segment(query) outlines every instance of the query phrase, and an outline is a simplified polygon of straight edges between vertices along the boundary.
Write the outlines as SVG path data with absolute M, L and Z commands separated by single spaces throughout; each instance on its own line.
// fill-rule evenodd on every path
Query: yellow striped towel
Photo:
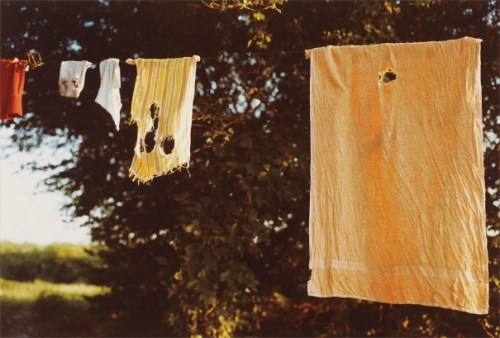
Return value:
M 133 158 L 129 173 L 133 180 L 145 182 L 157 176 L 167 174 L 183 167 L 188 167 L 190 158 L 191 128 L 196 66 L 199 56 L 170 59 L 136 59 L 137 74 L 132 101 L 131 121 L 136 123 L 138 128 L 137 139 Z M 148 133 L 152 133 L 154 144 L 152 150 L 147 151 L 145 140 Z M 172 151 L 166 155 L 163 145 L 166 140 L 174 140 L 174 145 Z

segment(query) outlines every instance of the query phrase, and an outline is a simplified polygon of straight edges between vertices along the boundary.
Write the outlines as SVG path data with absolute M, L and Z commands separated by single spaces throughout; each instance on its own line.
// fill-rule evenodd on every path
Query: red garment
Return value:
M 27 60 L 16 60 L 18 61 L 4 59 L 0 59 L 0 120 L 9 120 L 14 118 L 23 116 L 22 101 L 22 97 L 24 88 L 26 68 L 28 64 Z

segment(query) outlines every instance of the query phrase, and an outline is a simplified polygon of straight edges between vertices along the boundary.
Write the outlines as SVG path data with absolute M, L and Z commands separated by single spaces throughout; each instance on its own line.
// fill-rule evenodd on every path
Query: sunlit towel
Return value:
M 308 52 L 311 58 L 311 150 L 310 257 L 311 278 L 308 284 L 308 295 L 320 297 L 349 297 L 382 302 L 423 304 L 481 314 L 488 312 L 488 266 L 485 227 L 485 197 L 482 143 L 482 124 L 480 70 L 480 39 L 463 38 L 451 41 L 314 48 Z

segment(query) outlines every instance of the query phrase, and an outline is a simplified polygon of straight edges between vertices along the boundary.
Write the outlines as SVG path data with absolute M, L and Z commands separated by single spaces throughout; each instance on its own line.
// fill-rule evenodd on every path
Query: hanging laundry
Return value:
M 121 99 L 120 95 L 121 79 L 119 63 L 119 59 L 111 58 L 100 62 L 100 80 L 101 78 L 100 87 L 95 102 L 101 105 L 111 116 L 115 124 L 117 130 L 119 130 L 120 116 L 120 111 L 122 107 Z
M 188 167 L 190 158 L 191 128 L 196 66 L 199 56 L 170 59 L 136 59 L 137 74 L 131 108 L 132 122 L 137 123 L 138 132 L 134 155 L 129 173 L 134 181 L 145 182 L 157 176 L 167 174 L 183 167 Z M 173 140 L 174 144 L 170 153 L 164 152 L 164 144 L 165 140 Z M 148 151 L 145 138 L 152 138 L 154 142 L 153 148 Z
M 22 98 L 24 89 L 25 79 L 25 74 L 28 64 L 28 60 L 21 60 L 13 59 L 15 60 L 0 59 L 0 120 L 10 120 L 14 118 L 23 116 Z
M 85 76 L 87 69 L 91 67 L 92 63 L 85 61 L 61 61 L 59 80 L 59 85 L 60 95 L 64 97 L 74 98 L 78 98 L 80 94 L 83 89 L 85 81 Z
M 311 185 L 310 212 L 310 268 L 312 272 L 308 285 L 308 295 L 320 297 L 349 297 L 382 302 L 434 306 L 479 314 L 488 313 L 488 262 L 486 241 L 480 69 L 480 40 L 471 37 L 447 41 L 316 48 L 306 52 L 311 56 Z

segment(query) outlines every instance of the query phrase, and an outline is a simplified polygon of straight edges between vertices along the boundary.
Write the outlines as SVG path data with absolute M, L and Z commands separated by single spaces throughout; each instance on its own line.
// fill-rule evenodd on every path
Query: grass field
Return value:
M 51 295 L 59 296 L 67 300 L 84 300 L 84 296 L 92 296 L 106 292 L 106 289 L 98 286 L 79 283 L 70 284 L 54 283 L 48 282 L 41 280 L 36 280 L 32 282 L 23 282 L 7 280 L 0 278 L 0 300 L 1 304 L 14 303 L 29 303 L 34 302 L 41 297 L 45 297 Z
M 53 337 L 60 336 L 96 336 L 100 330 L 98 326 L 100 322 L 92 312 L 85 296 L 92 296 L 108 292 L 105 288 L 93 285 L 80 284 L 62 284 L 36 280 L 32 282 L 22 282 L 0 279 L 1 336 L 49 336 Z
M 87 270 L 81 270 L 81 262 L 89 259 L 81 246 L 55 244 L 47 247 L 36 246 L 29 244 L 19 244 L 0 242 L 0 265 L 1 273 L 28 278 L 40 274 L 36 279 L 26 281 L 0 277 L 0 337 L 36 336 L 55 337 L 86 336 L 97 336 L 104 335 L 102 328 L 105 324 L 105 320 L 92 311 L 90 304 L 86 298 L 108 292 L 107 288 L 82 282 L 62 283 L 39 279 L 42 276 L 53 279 L 74 279 Z M 86 280 L 87 276 L 82 275 L 80 279 Z

